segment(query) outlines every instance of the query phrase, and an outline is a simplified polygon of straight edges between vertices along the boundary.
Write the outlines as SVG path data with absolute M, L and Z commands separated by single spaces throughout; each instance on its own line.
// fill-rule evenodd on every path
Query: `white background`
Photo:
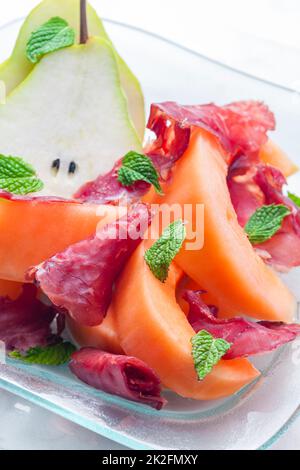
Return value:
M 253 72 L 272 81 L 288 85 L 298 83 L 299 89 L 300 71 L 300 30 L 299 26 L 300 12 L 299 0 L 165 0 L 89 0 L 102 16 L 137 26 L 172 39 L 207 55 L 249 72 Z M 0 23 L 4 23 L 14 18 L 26 15 L 31 8 L 38 4 L 40 0 L 1 0 L 0 15 Z M 259 47 L 252 47 L 257 44 L 260 39 Z
M 102 16 L 130 24 L 158 34 L 242 70 L 273 82 L 300 90 L 300 0 L 183 0 L 90 0 Z M 70 449 L 103 449 L 122 448 L 111 442 L 0 390 L 0 448 L 13 449 L 31 448 Z M 39 0 L 0 0 L 0 26 L 12 20 L 26 15 L 32 7 L 38 4 Z M 276 445 L 276 449 L 300 449 L 300 419 Z

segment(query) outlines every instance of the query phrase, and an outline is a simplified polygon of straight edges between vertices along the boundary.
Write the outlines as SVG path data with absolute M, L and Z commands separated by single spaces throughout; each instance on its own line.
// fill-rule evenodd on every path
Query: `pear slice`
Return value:
M 33 165 L 45 185 L 46 194 L 70 197 L 82 184 L 111 169 L 115 161 L 132 149 L 142 151 L 140 140 L 129 116 L 126 98 L 121 87 L 116 59 L 113 49 L 105 39 L 91 38 L 86 45 L 77 45 L 46 55 L 20 85 L 8 96 L 6 105 L 0 107 L 0 154 L 20 156 Z
M 23 81 L 30 72 L 34 66 L 26 57 L 26 45 L 32 32 L 51 18 L 55 16 L 59 16 L 67 21 L 72 28 L 76 31 L 77 37 L 76 43 L 79 43 L 80 17 L 80 0 L 44 0 L 29 14 L 20 31 L 14 49 L 10 58 L 0 65 L 0 80 L 5 81 L 7 95 L 19 84 Z M 121 57 L 116 53 L 117 60 L 122 86 L 127 97 L 130 114 L 141 140 L 143 139 L 145 128 L 145 114 L 143 94 L 139 82 Z M 101 20 L 94 9 L 89 5 L 87 5 L 87 15 L 88 27 L 90 35 L 100 37 L 105 39 L 112 45 Z

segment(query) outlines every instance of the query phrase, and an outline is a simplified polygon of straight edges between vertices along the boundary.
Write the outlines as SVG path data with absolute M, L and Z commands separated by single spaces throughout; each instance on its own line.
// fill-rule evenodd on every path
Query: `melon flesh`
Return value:
M 21 283 L 6 280 L 0 279 L 0 297 L 7 297 L 11 299 L 12 300 L 16 300 L 22 292 L 22 288 L 23 284 Z
M 69 317 L 67 319 L 67 326 L 72 337 L 77 344 L 82 347 L 93 347 L 101 349 L 101 350 L 116 354 L 122 354 L 124 353 L 120 344 L 115 324 L 112 307 L 110 307 L 105 318 L 101 324 L 101 325 L 92 327 L 84 326 L 79 324 Z
M 193 133 L 188 149 L 178 162 L 175 168 L 172 182 L 166 190 L 165 196 L 158 201 L 167 204 L 179 203 L 182 207 L 186 204 L 191 204 L 193 208 L 193 217 L 187 220 L 187 227 L 196 226 L 194 218 L 196 204 L 204 204 L 204 245 L 202 249 L 188 251 L 186 243 L 176 258 L 176 262 L 186 274 L 205 290 L 213 296 L 223 316 L 247 315 L 256 319 L 292 322 L 295 311 L 295 299 L 279 278 L 261 259 L 255 252 L 244 231 L 238 222 L 236 214 L 232 205 L 226 181 L 227 167 L 224 160 L 221 148 L 214 137 L 202 130 L 198 130 Z
M 144 261 L 144 253 L 148 244 L 143 242 L 134 253 L 121 276 L 116 288 L 113 300 L 113 311 L 120 343 L 126 354 L 135 356 L 142 360 L 155 370 L 164 385 L 182 396 L 202 400 L 215 399 L 231 395 L 256 378 L 260 374 L 247 359 L 238 359 L 219 362 L 212 371 L 203 381 L 199 381 L 196 374 L 191 353 L 191 338 L 195 334 L 184 313 L 176 302 L 175 291 L 178 278 L 172 267 L 167 281 L 165 285 L 155 278 Z
M 13 201 L 0 198 L 0 278 L 15 281 L 24 282 L 25 274 L 30 267 L 38 264 L 65 249 L 70 245 L 95 234 L 96 229 L 119 218 L 125 213 L 126 209 L 121 207 L 92 205 L 67 202 L 51 202 L 40 199 Z
M 285 177 L 289 177 L 298 171 L 299 169 L 295 163 L 290 160 L 286 154 L 279 146 L 269 139 L 262 147 L 259 154 L 259 157 L 263 162 L 268 164 L 277 168 L 282 172 Z

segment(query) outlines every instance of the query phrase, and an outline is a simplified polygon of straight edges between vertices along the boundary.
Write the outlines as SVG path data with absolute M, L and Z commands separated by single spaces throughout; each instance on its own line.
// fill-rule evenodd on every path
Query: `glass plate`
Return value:
M 299 375 L 300 341 L 281 349 L 274 354 L 269 354 L 254 361 L 262 372 L 261 378 L 230 398 L 211 402 L 202 402 L 180 398 L 167 391 L 165 395 L 169 401 L 167 408 L 160 412 L 92 389 L 76 380 L 69 372 L 67 367 L 53 368 L 25 365 L 9 360 L 6 365 L 0 365 L 0 386 L 5 389 L 33 402 L 97 433 L 134 449 L 266 449 L 276 441 L 300 413 L 300 379 Z M 300 163 L 300 142 L 299 136 L 300 114 L 300 96 L 296 91 L 265 82 L 217 63 L 163 39 L 140 30 L 107 20 L 106 26 L 118 50 L 138 76 L 144 89 L 148 108 L 151 102 L 175 100 L 184 104 L 210 102 L 224 103 L 241 99 L 255 99 L 264 100 L 276 114 L 278 124 L 275 139 L 296 162 Z M 9 55 L 22 20 L 16 20 L 0 30 L 1 61 Z M 299 270 L 294 270 L 292 274 L 283 276 L 299 300 Z M 291 190 L 299 192 L 300 180 L 298 175 L 291 178 Z

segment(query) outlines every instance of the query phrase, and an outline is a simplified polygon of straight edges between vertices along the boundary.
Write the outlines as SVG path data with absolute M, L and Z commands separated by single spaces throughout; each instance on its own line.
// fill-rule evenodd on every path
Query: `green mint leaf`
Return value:
M 194 362 L 195 369 L 197 373 L 199 380 L 203 380 L 212 370 L 222 357 L 230 348 L 232 345 L 225 340 L 220 338 L 214 338 L 210 333 L 205 330 L 200 330 L 197 334 L 193 336 L 191 340 L 192 346 L 192 355 Z
M 20 179 L 16 178 L 3 178 L 5 179 L 0 178 L 0 188 L 4 190 L 13 194 L 20 195 L 24 195 L 35 192 L 40 191 L 43 187 L 42 181 L 36 178 L 24 178 Z
M 47 54 L 66 47 L 72 46 L 75 41 L 75 32 L 68 24 L 65 20 L 59 17 L 54 17 L 42 25 L 35 31 L 31 35 L 26 47 L 26 54 L 29 61 L 35 64 L 39 61 L 41 57 Z
M 286 206 L 282 205 L 278 205 L 272 204 L 273 205 L 263 206 L 255 211 L 255 212 L 250 218 L 245 226 L 245 230 L 248 236 L 249 240 L 252 244 L 259 244 L 264 242 L 271 238 L 281 227 L 283 219 L 290 214 L 290 210 Z
M 20 177 L 20 178 L 24 177 L 28 177 L 35 176 L 35 171 L 33 167 L 20 158 L 16 157 L 0 155 L 0 177 L 3 178 L 7 177 L 14 178 Z
M 43 188 L 43 184 L 41 180 L 37 178 L 34 168 L 19 157 L 5 156 L 0 154 L 0 189 L 19 195 L 24 195 L 41 190 Z
M 22 361 L 29 364 L 37 364 L 53 366 L 57 366 L 62 365 L 68 362 L 72 354 L 76 349 L 74 345 L 68 342 L 63 342 L 58 344 L 45 347 L 37 347 L 29 349 L 26 353 L 22 353 L 18 351 L 14 351 L 8 354 L 11 358 Z
M 118 172 L 118 181 L 124 186 L 130 186 L 134 183 L 138 181 L 144 181 L 148 183 L 153 185 L 157 193 L 162 194 L 162 190 L 159 181 L 159 177 L 158 173 L 149 157 L 138 153 L 133 151 L 129 151 L 125 156 L 122 161 L 122 165 Z
M 182 220 L 177 220 L 168 226 L 164 231 L 162 235 L 146 252 L 144 256 L 146 262 L 152 272 L 157 279 L 164 283 L 167 278 L 170 265 L 176 255 L 179 251 L 186 237 L 186 230 Z
M 288 196 L 299 208 L 300 206 L 300 197 L 290 192 L 288 192 Z

